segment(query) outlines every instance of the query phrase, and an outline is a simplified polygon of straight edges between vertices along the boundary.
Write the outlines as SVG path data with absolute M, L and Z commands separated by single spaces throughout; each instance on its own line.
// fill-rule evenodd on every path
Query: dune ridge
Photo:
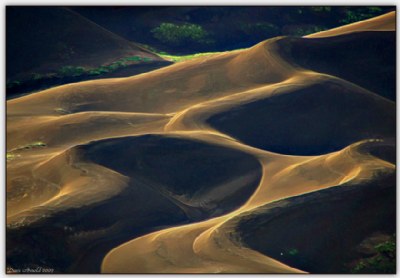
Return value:
M 353 23 L 328 30 L 315 33 L 305 36 L 307 38 L 315 38 L 320 37 L 335 36 L 352 32 L 371 31 L 391 31 L 396 29 L 396 12 L 394 11 L 386 14 L 369 19 Z
M 393 15 L 389 14 L 363 23 L 356 35 L 348 32 L 349 27 L 344 26 L 327 39 L 279 37 L 262 42 L 248 49 L 199 58 L 128 78 L 103 79 L 65 85 L 7 101 L 7 149 L 15 156 L 7 162 L 7 218 L 10 252 L 10 264 L 17 264 L 27 256 L 31 260 L 37 257 L 26 253 L 32 248 L 28 240 L 22 244 L 17 240 L 30 231 L 41 237 L 40 227 L 50 226 L 49 233 L 62 234 L 61 238 L 53 237 L 54 245 L 61 245 L 67 238 L 72 245 L 63 247 L 68 255 L 62 257 L 56 249 L 42 254 L 49 265 L 56 265 L 59 272 L 102 273 L 302 273 L 319 271 L 276 256 L 276 247 L 266 244 L 256 249 L 248 239 L 254 231 L 240 224 L 262 215 L 273 215 L 278 208 L 286 216 L 293 203 L 308 207 L 307 201 L 332 194 L 344 199 L 347 191 L 369 194 L 375 190 L 374 183 L 379 183 L 384 188 L 393 188 L 394 162 L 391 155 L 395 147 L 395 101 L 389 98 L 393 88 L 376 86 L 379 82 L 366 83 L 346 73 L 339 76 L 321 69 L 321 58 L 306 62 L 304 54 L 311 49 L 322 50 L 332 43 L 341 48 L 344 42 L 365 39 L 376 41 L 393 36 Z M 374 47 L 359 51 L 359 60 L 377 52 Z M 47 146 L 22 148 L 36 141 L 43 141 Z M 382 55 L 371 61 L 385 62 L 392 57 Z M 304 52 L 293 52 L 297 45 L 305 45 Z M 372 76 L 378 67 L 364 68 Z M 375 75 L 384 76 L 390 68 Z M 347 56 L 358 49 L 349 48 Z M 325 66 L 334 62 L 324 60 Z

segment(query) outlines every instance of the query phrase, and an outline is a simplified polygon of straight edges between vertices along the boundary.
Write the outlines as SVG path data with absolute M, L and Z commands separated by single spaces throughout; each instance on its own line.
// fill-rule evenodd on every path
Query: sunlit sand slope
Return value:
M 28 264 L 54 268 L 59 273 L 243 273 L 347 273 L 352 261 L 358 259 L 357 245 L 375 233 L 387 235 L 394 233 L 395 138 L 394 31 L 380 30 L 374 20 L 364 23 L 359 31 L 322 38 L 294 38 L 280 37 L 262 42 L 248 49 L 198 58 L 132 77 L 89 81 L 65 85 L 7 101 L 7 266 L 18 267 Z M 394 18 L 390 15 L 382 17 L 389 22 Z

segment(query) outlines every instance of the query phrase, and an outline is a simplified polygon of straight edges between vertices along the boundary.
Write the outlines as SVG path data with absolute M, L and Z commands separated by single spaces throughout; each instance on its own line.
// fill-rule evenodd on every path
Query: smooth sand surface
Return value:
M 19 246 L 18 234 L 45 226 L 65 236 L 55 240 L 55 244 L 69 239 L 64 256 L 55 250 L 46 260 L 57 263 L 61 272 L 82 273 L 100 271 L 104 273 L 303 273 L 308 271 L 251 248 L 241 240 L 242 234 L 237 225 L 249 215 L 256 215 L 268 205 L 278 201 L 289 204 L 294 197 L 338 187 L 354 186 L 372 183 L 380 177 L 394 174 L 395 166 L 385 150 L 392 147 L 395 134 L 395 102 L 360 84 L 299 63 L 290 55 L 290 46 L 307 42 L 317 49 L 342 40 L 343 34 L 359 32 L 361 37 L 369 37 L 369 31 L 393 30 L 394 12 L 377 18 L 298 39 L 279 37 L 262 42 L 248 49 L 199 58 L 131 77 L 89 81 L 65 85 L 7 101 L 7 151 L 14 155 L 7 163 L 7 223 L 10 249 Z M 328 42 L 311 38 L 332 35 Z M 34 142 L 45 142 L 45 146 L 30 146 Z M 348 55 L 357 55 L 358 49 L 350 49 Z M 369 74 L 373 75 L 376 67 L 371 66 Z M 348 34 L 350 41 L 360 39 Z M 19 257 L 17 250 L 9 256 Z M 56 261 L 57 256 L 70 259 Z

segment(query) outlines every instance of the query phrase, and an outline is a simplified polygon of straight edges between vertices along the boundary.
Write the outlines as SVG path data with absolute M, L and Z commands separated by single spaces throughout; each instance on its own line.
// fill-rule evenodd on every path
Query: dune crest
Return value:
M 394 11 L 386 14 L 369 19 L 353 23 L 328 30 L 315 33 L 305 36 L 305 38 L 316 38 L 334 36 L 345 34 L 353 32 L 372 31 L 396 31 L 396 12 Z

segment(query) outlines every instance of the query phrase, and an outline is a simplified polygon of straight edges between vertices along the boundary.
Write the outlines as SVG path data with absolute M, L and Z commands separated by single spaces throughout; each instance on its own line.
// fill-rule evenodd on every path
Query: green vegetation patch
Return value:
M 57 76 L 62 77 L 76 77 L 84 75 L 100 75 L 110 73 L 122 68 L 125 68 L 133 64 L 141 62 L 148 63 L 154 61 L 148 57 L 133 56 L 129 56 L 120 59 L 109 64 L 103 65 L 96 68 L 90 68 L 90 69 L 82 67 L 66 66 L 60 69 L 56 74 Z
M 58 71 L 57 75 L 61 77 L 74 77 L 82 75 L 86 72 L 85 68 L 81 67 L 68 66 L 64 66 Z
M 7 161 L 14 160 L 12 159 L 16 158 L 17 154 L 16 156 L 15 154 L 11 152 L 8 152 L 7 151 L 6 156 Z
M 304 26 L 297 26 L 288 31 L 288 34 L 292 36 L 304 36 L 327 30 L 328 29 L 322 26 L 312 25 L 306 25 Z
M 288 253 L 289 255 L 294 256 L 300 253 L 299 252 L 296 248 L 295 248 L 293 248 L 289 250 Z
M 393 235 L 390 240 L 384 242 L 376 245 L 374 247 L 376 254 L 371 257 L 359 260 L 355 266 L 351 271 L 352 273 L 361 274 L 392 274 L 396 273 L 396 245 L 395 236 Z
M 67 109 L 61 108 L 56 108 L 54 110 L 58 113 L 63 114 L 67 114 L 70 112 L 66 110 Z
M 197 53 L 185 55 L 171 55 L 167 53 L 163 52 L 161 52 L 155 53 L 164 59 L 175 63 L 185 61 L 194 59 L 200 57 L 212 56 L 218 54 L 219 54 L 236 51 L 244 50 L 246 48 L 242 48 L 240 49 L 232 50 L 232 51 L 212 52 Z
M 14 159 L 20 155 L 14 153 L 14 152 L 23 150 L 27 150 L 35 148 L 42 148 L 47 146 L 47 144 L 41 141 L 36 141 L 22 146 L 18 146 L 18 147 L 6 152 L 6 157 L 7 161 L 10 161 Z
M 18 86 L 21 85 L 21 81 L 17 80 L 7 80 L 6 84 L 6 88 L 13 88 Z
M 217 54 L 223 53 L 225 52 L 208 52 L 204 53 L 200 53 L 185 55 L 181 56 L 175 55 L 170 55 L 165 53 L 163 54 L 159 53 L 158 55 L 164 59 L 169 61 L 176 62 L 180 62 L 190 60 L 195 58 L 209 56 Z
M 187 43 L 208 44 L 214 43 L 209 37 L 209 33 L 201 26 L 196 24 L 192 24 L 186 23 L 180 25 L 172 23 L 161 23 L 159 26 L 151 30 L 155 38 L 163 43 L 175 46 L 183 45 Z
M 85 75 L 95 76 L 110 73 L 122 68 L 125 68 L 131 65 L 139 63 L 148 63 L 154 61 L 148 57 L 132 56 L 128 56 L 120 59 L 109 64 L 102 65 L 96 68 L 87 68 L 80 66 L 65 66 L 60 69 L 54 73 L 43 74 L 33 73 L 31 77 L 31 80 L 39 81 L 47 78 L 56 77 L 60 78 L 77 77 Z M 28 81 L 11 80 L 7 80 L 6 84 L 6 88 L 9 89 L 20 86 L 23 83 Z
M 370 7 L 361 7 L 357 9 L 346 9 L 344 15 L 345 13 L 344 18 L 343 18 L 339 21 L 342 23 L 347 24 L 363 20 L 377 16 L 381 14 L 382 14 L 382 8 L 373 6 Z
M 41 147 L 46 147 L 47 145 L 47 144 L 41 141 L 35 141 L 37 142 L 33 142 L 29 144 L 19 147 L 17 148 L 20 149 L 29 149 Z
M 18 146 L 18 147 L 10 151 L 10 153 L 14 152 L 15 151 L 31 149 L 35 148 L 46 147 L 47 145 L 47 144 L 41 141 L 36 141 L 22 146 Z

